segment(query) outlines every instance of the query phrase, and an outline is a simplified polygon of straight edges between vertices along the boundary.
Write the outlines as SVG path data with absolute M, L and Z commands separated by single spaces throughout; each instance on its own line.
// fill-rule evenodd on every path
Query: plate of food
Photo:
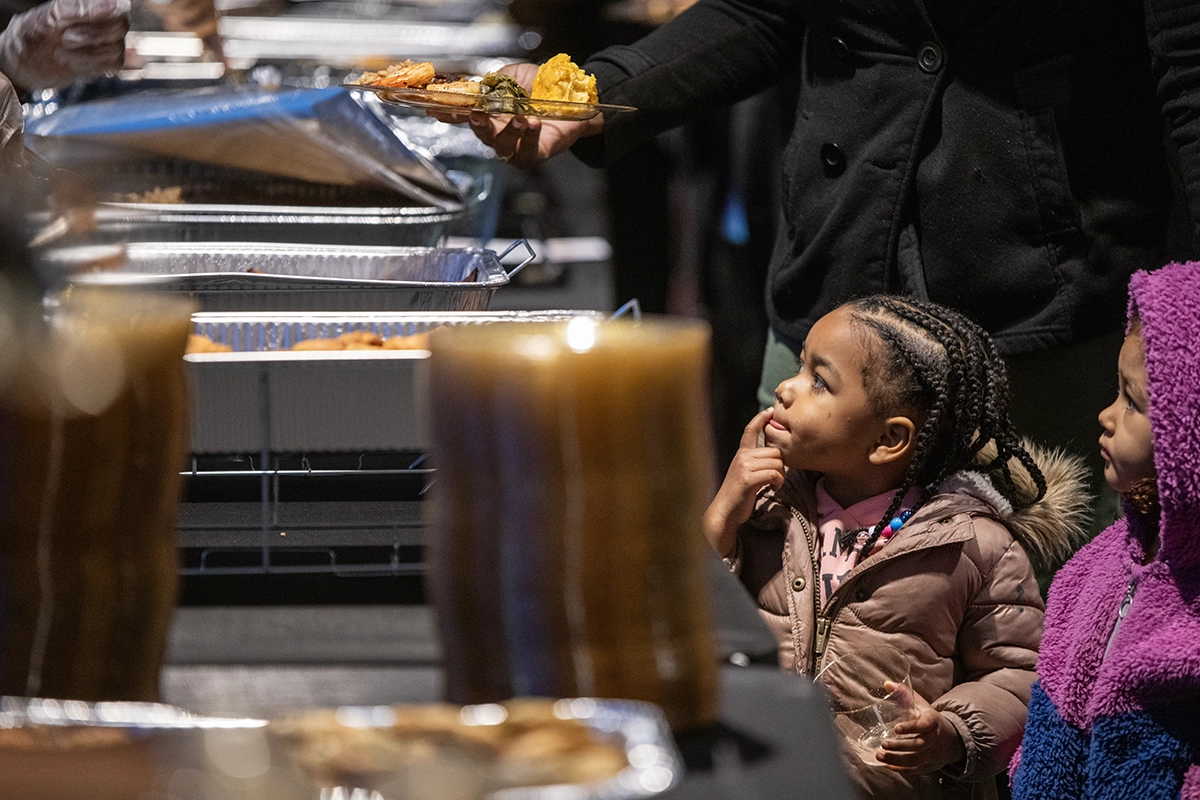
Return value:
M 376 72 L 364 72 L 359 78 L 342 85 L 347 88 L 374 92 L 385 102 L 410 107 L 447 112 L 482 111 L 497 114 L 512 114 L 550 119 L 583 121 L 602 113 L 634 111 L 634 107 L 599 103 L 594 76 L 583 71 L 565 54 L 558 54 L 540 66 L 531 90 L 527 91 L 510 76 L 495 71 L 480 77 L 441 74 L 436 71 L 432 62 L 403 61 Z

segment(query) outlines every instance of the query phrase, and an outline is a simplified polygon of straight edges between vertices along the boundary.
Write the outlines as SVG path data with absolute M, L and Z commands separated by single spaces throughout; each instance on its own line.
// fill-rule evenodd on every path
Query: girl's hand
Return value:
M 776 448 L 759 446 L 759 439 L 772 414 L 772 410 L 768 409 L 756 415 L 745 428 L 737 451 L 717 494 L 704 515 L 705 535 L 721 557 L 727 557 L 735 548 L 737 527 L 750 518 L 758 492 L 766 486 L 777 489 L 784 484 L 785 470 L 780 451 Z
M 876 759 L 893 770 L 915 774 L 925 774 L 934 772 L 963 760 L 966 754 L 965 746 L 954 724 L 915 692 L 911 693 L 916 716 L 911 720 L 897 724 L 893 735 L 881 741 L 881 749 L 876 752 Z M 887 682 L 884 689 L 892 691 L 901 686 Z

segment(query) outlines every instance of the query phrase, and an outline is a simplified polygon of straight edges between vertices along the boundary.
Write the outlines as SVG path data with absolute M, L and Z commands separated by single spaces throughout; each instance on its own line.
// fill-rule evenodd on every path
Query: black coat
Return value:
M 1127 278 L 1134 270 L 1161 265 L 1171 206 L 1162 110 L 1166 103 L 1184 153 L 1198 146 L 1193 131 L 1200 126 L 1185 91 L 1200 72 L 1188 62 L 1188 47 L 1200 54 L 1200 3 L 1188 0 L 1088 0 L 704 0 L 633 46 L 607 48 L 584 65 L 597 76 L 601 101 L 638 106 L 640 112 L 606 117 L 604 137 L 578 143 L 574 151 L 590 164 L 611 161 L 652 133 L 691 120 L 716 106 L 756 93 L 798 65 L 802 79 L 796 123 L 784 157 L 783 216 L 768 278 L 767 307 L 775 332 L 798 343 L 816 319 L 852 296 L 881 291 L 919 295 L 963 311 L 990 331 L 1006 354 L 1036 351 L 1117 329 L 1124 323 Z M 1200 166 L 1191 173 L 1184 166 L 1200 208 Z M 1158 98 L 1148 40 L 1160 58 Z

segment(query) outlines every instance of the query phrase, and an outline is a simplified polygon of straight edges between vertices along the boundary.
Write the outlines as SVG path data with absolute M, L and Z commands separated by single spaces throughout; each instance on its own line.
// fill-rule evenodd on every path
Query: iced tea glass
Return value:
M 676 730 L 704 725 L 715 718 L 717 659 L 711 624 L 701 522 L 712 480 L 711 438 L 705 397 L 709 331 L 703 322 L 647 318 L 638 323 L 578 317 L 568 322 L 465 325 L 436 330 L 431 337 L 429 400 L 436 479 L 431 490 L 430 586 L 443 650 L 447 699 L 461 703 L 493 702 L 515 696 L 628 698 L 658 703 Z
M 156 701 L 159 695 L 159 674 L 178 588 L 177 513 L 189 438 L 188 395 L 183 358 L 192 307 L 188 300 L 164 294 L 143 295 L 104 288 L 69 292 L 43 325 L 0 325 L 0 456 L 0 670 L 0 694 L 103 700 Z

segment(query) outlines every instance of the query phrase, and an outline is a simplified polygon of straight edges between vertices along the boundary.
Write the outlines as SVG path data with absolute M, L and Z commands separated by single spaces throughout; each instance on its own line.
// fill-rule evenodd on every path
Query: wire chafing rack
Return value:
M 422 496 L 435 478 L 427 456 L 428 432 L 422 405 L 422 383 L 429 350 L 292 351 L 287 348 L 305 339 L 332 338 L 351 331 L 368 331 L 384 338 L 418 336 L 443 325 L 557 321 L 583 315 L 603 320 L 607 315 L 586 311 L 402 313 L 371 314 L 283 313 L 268 315 L 197 313 L 193 318 L 195 332 L 233 351 L 187 355 L 192 395 L 192 455 L 179 527 L 185 575 L 221 575 L 330 573 L 341 576 L 422 575 Z

